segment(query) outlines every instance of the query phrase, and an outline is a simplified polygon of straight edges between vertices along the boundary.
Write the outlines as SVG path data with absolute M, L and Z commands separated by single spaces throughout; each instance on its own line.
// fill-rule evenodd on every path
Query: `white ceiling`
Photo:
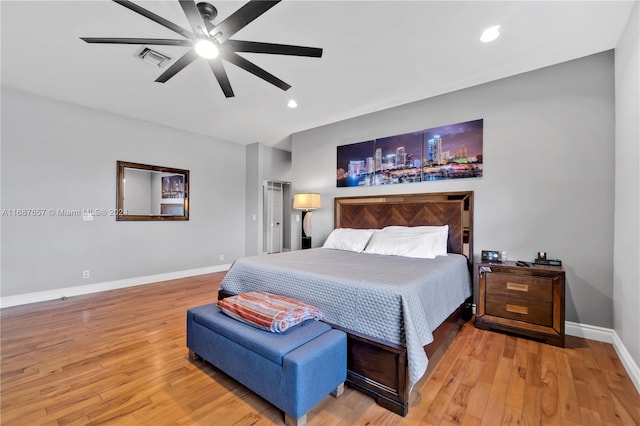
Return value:
M 137 45 L 86 44 L 77 37 L 115 37 L 182 38 L 173 32 L 111 1 L 1 1 L 1 85 L 53 98 L 243 144 L 258 142 L 287 149 L 288 136 L 295 132 L 441 94 L 614 48 L 630 13 L 633 1 L 468 1 L 282 1 L 232 37 L 236 39 L 320 47 L 325 50 L 322 59 L 245 53 L 240 54 L 293 86 L 287 93 L 230 64 L 225 64 L 236 98 L 225 98 L 204 59 L 198 59 L 164 84 L 153 82 L 164 70 L 133 58 Z M 167 1 L 134 1 L 141 6 L 185 28 L 191 29 L 177 0 Z M 241 6 L 243 1 L 210 1 L 219 9 L 216 24 Z M 491 44 L 478 41 L 483 28 L 501 24 L 501 37 Z M 183 47 L 157 46 L 153 48 L 177 59 L 187 50 Z M 287 109 L 286 102 L 294 97 L 300 105 L 297 109 Z

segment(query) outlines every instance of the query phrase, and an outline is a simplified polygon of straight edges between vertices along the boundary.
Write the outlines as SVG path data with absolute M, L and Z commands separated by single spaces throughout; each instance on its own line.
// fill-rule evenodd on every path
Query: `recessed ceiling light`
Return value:
M 487 43 L 493 41 L 498 38 L 500 34 L 499 29 L 500 29 L 500 25 L 495 25 L 484 30 L 480 38 L 481 42 Z
M 294 99 L 290 99 L 288 102 L 287 106 L 290 108 L 297 108 L 298 104 L 297 103 Z

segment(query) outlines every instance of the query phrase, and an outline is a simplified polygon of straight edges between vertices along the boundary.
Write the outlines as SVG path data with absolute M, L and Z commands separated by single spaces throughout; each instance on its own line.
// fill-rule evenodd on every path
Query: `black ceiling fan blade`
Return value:
M 210 22 L 205 20 L 203 20 L 203 22 L 205 26 L 207 33 L 211 34 L 211 31 L 216 28 L 216 26 Z
M 189 39 L 193 38 L 193 33 L 163 18 L 148 10 L 143 8 L 132 2 L 127 0 L 113 0 L 114 2 L 119 4 L 171 30 Z
M 234 52 L 224 51 L 220 51 L 223 58 L 237 66 L 247 71 L 268 82 L 285 91 L 292 87 L 285 82 L 256 65 L 244 58 L 238 55 Z
M 278 44 L 249 41 L 233 40 L 227 40 L 224 45 L 231 48 L 231 50 L 238 52 L 244 52 L 274 54 L 299 56 L 312 57 L 321 57 L 323 52 L 323 48 L 318 48 L 301 46 Z
M 200 35 L 201 30 L 205 31 L 203 20 L 193 0 L 179 0 L 180 5 L 182 8 L 193 30 L 196 35 Z
M 191 49 L 180 58 L 174 63 L 163 73 L 154 81 L 157 82 L 164 83 L 196 59 L 198 56 L 194 49 Z
M 270 1 L 256 0 L 252 0 L 244 5 L 239 9 L 216 26 L 214 30 L 214 34 L 222 33 L 216 37 L 220 43 L 223 43 L 237 32 L 281 1 L 281 0 Z
M 224 94 L 226 98 L 234 97 L 234 93 L 231 86 L 228 76 L 224 68 L 222 60 L 219 57 L 214 59 L 210 59 L 208 60 L 210 67 Z
M 97 37 L 79 37 L 87 43 L 110 44 L 136 44 L 140 45 L 144 44 L 153 45 L 186 46 L 192 46 L 193 42 L 189 40 L 165 39 L 136 38 L 119 38 Z

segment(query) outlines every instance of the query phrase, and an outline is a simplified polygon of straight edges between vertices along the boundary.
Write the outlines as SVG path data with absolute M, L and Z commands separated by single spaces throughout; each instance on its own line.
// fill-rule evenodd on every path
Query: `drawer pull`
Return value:
M 528 308 L 524 306 L 514 305 L 508 304 L 506 305 L 506 309 L 509 313 L 510 312 L 527 315 L 528 313 Z
M 530 287 L 526 284 L 521 284 L 509 282 L 507 282 L 506 287 L 509 290 L 519 291 L 524 292 L 528 292 L 528 287 Z

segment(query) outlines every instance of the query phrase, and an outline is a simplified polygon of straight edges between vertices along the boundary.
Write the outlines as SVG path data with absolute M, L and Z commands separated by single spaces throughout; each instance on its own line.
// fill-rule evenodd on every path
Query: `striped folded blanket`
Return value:
M 283 333 L 288 329 L 309 319 L 318 320 L 324 319 L 324 315 L 315 307 L 295 299 L 260 291 L 252 291 L 223 299 L 218 302 L 218 307 L 226 314 L 233 318 L 258 328 L 277 333 Z

